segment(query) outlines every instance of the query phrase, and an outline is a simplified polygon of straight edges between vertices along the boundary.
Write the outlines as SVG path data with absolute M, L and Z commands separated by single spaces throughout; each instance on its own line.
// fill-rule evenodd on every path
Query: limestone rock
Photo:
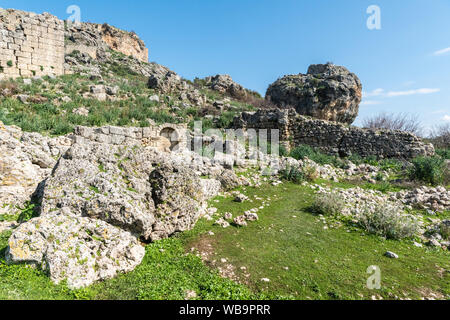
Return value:
M 221 172 L 221 174 L 216 177 L 221 183 L 224 190 L 230 190 L 242 185 L 242 182 L 238 176 L 231 170 L 226 169 Z
M 140 264 L 145 254 L 145 250 L 132 234 L 99 220 L 85 217 L 79 217 L 58 212 L 30 220 L 14 231 L 9 241 L 9 247 L 6 254 L 7 262 L 11 264 L 25 263 L 38 266 L 47 271 L 52 281 L 56 283 L 66 280 L 70 288 L 79 288 L 87 286 L 96 281 L 112 278 L 119 273 L 132 271 L 136 266 Z
M 69 138 L 65 137 L 51 138 L 45 137 L 37 133 L 23 133 L 20 128 L 13 126 L 6 126 L 0 122 L 0 210 L 0 214 L 7 214 L 11 215 L 15 214 L 16 207 L 21 206 L 28 201 L 40 182 L 46 178 L 51 174 L 51 170 L 56 163 L 56 159 L 69 148 L 72 142 Z
M 218 75 L 214 76 L 205 78 L 205 82 L 207 87 L 208 87 L 212 90 L 217 91 L 222 94 L 225 94 L 237 98 L 244 98 L 248 95 L 248 91 L 244 87 L 237 83 L 233 81 L 229 75 Z
M 201 191 L 205 198 L 205 199 L 209 199 L 213 198 L 218 195 L 222 188 L 221 182 L 215 179 L 200 179 L 200 185 Z
M 399 257 L 398 255 L 390 251 L 387 251 L 385 254 L 386 257 L 394 259 L 398 259 Z
M 52 175 L 45 183 L 42 202 L 42 215 L 51 214 L 55 208 L 69 208 L 73 214 L 99 219 L 141 236 L 144 239 L 153 241 L 167 237 L 176 232 L 188 230 L 194 226 L 199 216 L 199 209 L 203 196 L 198 188 L 199 179 L 192 171 L 181 165 L 169 163 L 166 156 L 154 149 L 136 146 L 113 145 L 82 139 L 72 146 L 60 160 Z
M 189 86 L 180 76 L 171 70 L 166 69 L 159 72 L 155 72 L 149 77 L 148 86 L 151 89 L 155 89 L 161 92 L 166 93 L 171 93 L 177 91 L 186 90 Z
M 349 124 L 353 123 L 358 114 L 359 107 L 362 97 L 362 84 L 356 75 L 348 71 L 345 67 L 337 66 L 331 64 L 319 65 L 310 65 L 307 74 L 289 75 L 278 80 L 269 87 L 266 94 L 266 98 L 281 107 L 291 106 L 295 108 L 298 113 L 320 119 L 345 123 Z
M 192 173 L 187 167 L 175 166 L 171 164 L 163 164 L 151 172 L 150 179 L 152 190 L 152 198 L 156 207 L 155 216 L 157 221 L 153 227 L 151 239 L 156 240 L 163 239 L 176 232 L 181 232 L 193 228 L 200 217 L 199 205 L 204 196 L 198 188 L 200 183 L 199 178 Z

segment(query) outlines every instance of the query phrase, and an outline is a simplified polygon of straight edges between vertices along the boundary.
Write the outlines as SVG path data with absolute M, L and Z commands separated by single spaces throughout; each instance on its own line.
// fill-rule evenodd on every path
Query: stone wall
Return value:
M 64 22 L 56 17 L 47 13 L 39 14 L 17 10 L 0 8 L 0 80 L 12 78 L 51 75 L 61 75 L 67 72 L 64 68 L 65 56 L 75 50 L 88 53 L 92 58 L 96 59 L 110 49 L 120 52 L 128 56 L 132 56 L 141 61 L 148 62 L 148 50 L 142 40 L 134 32 L 127 32 L 105 24 L 80 23 L 80 24 L 66 27 Z
M 326 153 L 343 156 L 357 154 L 364 157 L 373 156 L 380 158 L 399 158 L 410 159 L 419 156 L 435 155 L 434 146 L 424 143 L 421 139 L 410 133 L 401 131 L 364 129 L 327 121 L 309 118 L 298 114 L 293 108 L 286 110 L 262 110 L 255 113 L 245 112 L 240 116 L 234 119 L 234 128 L 270 129 L 280 129 L 280 139 L 289 149 L 302 144 L 311 146 L 319 149 Z
M 0 9 L 0 79 L 21 77 L 30 77 L 34 75 L 50 75 L 48 74 L 60 75 L 64 73 L 64 22 L 47 13 L 38 15 L 33 13 L 8 9 L 9 10 Z
M 163 151 L 175 151 L 187 148 L 187 126 L 171 124 L 163 124 L 163 125 L 140 128 L 132 127 L 122 127 L 108 126 L 96 128 L 80 126 L 76 127 L 74 133 L 73 139 L 86 139 L 97 142 L 115 145 L 136 146 L 136 145 L 143 146 L 153 147 Z

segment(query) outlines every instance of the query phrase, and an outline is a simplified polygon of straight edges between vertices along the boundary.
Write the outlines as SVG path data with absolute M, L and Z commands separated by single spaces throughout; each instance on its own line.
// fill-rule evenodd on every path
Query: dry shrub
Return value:
M 450 148 L 450 124 L 446 124 L 440 125 L 433 128 L 431 134 L 431 141 L 436 148 L 440 148 L 444 149 L 446 148 Z
M 312 208 L 315 213 L 332 216 L 339 216 L 342 212 L 345 207 L 345 202 L 343 198 L 337 193 L 333 192 L 334 193 L 328 193 L 324 194 L 324 193 L 319 194 L 315 197 L 314 202 Z
M 397 130 L 404 131 L 412 133 L 416 135 L 421 135 L 423 130 L 422 125 L 417 115 L 413 115 L 405 113 L 393 114 L 382 113 L 373 117 L 365 119 L 363 122 L 363 128 L 380 129 L 384 129 Z
M 413 237 L 418 234 L 419 226 L 417 221 L 411 217 L 404 214 L 403 210 L 397 206 L 387 203 L 380 203 L 379 205 L 373 206 L 366 205 L 361 211 L 357 218 L 358 222 L 367 232 L 391 239 L 400 239 Z
M 308 181 L 315 181 L 319 176 L 318 168 L 312 165 L 305 165 L 302 170 L 305 177 Z
M 18 93 L 18 88 L 16 83 L 11 81 L 3 80 L 5 81 L 0 81 L 0 96 L 10 97 Z

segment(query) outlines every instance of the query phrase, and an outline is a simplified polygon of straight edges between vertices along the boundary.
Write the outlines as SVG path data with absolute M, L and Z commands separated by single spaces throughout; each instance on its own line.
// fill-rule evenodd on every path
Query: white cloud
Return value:
M 450 122 L 450 115 L 445 115 L 442 119 L 442 120 Z
M 442 55 L 448 53 L 450 53 L 450 47 L 448 48 L 444 48 L 446 49 L 439 50 L 433 53 L 433 55 L 438 56 L 438 55 Z
M 382 103 L 380 101 L 370 100 L 363 100 L 361 103 L 361 105 L 378 105 Z
M 440 91 L 440 89 L 436 88 L 422 88 L 420 89 L 404 91 L 391 91 L 386 94 L 387 97 L 408 96 L 411 95 L 424 94 L 428 94 L 435 93 Z
M 443 114 L 449 111 L 447 110 L 449 109 L 438 109 L 440 110 L 433 111 L 432 114 Z
M 376 89 L 371 92 L 367 93 L 368 92 L 363 92 L 363 97 L 370 97 L 379 96 L 383 94 L 384 93 L 384 89 L 380 88 L 379 88 L 377 89 Z

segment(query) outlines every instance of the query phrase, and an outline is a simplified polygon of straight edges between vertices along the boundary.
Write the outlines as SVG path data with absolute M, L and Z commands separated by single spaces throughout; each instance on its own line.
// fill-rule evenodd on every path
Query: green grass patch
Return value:
M 249 224 L 248 228 L 210 229 L 217 235 L 210 239 L 218 258 L 225 257 L 238 271 L 244 266 L 251 276 L 247 280 L 242 273 L 241 276 L 255 293 L 270 293 L 302 299 L 369 299 L 373 295 L 379 295 L 385 298 L 403 297 L 420 298 L 423 292 L 430 290 L 448 297 L 450 293 L 450 277 L 448 271 L 450 267 L 449 253 L 441 250 L 414 247 L 411 240 L 387 240 L 374 235 L 368 235 L 360 229 L 343 226 L 335 228 L 324 229 L 324 223 L 316 216 L 309 211 L 313 201 L 313 192 L 308 188 L 290 183 L 286 183 L 277 187 L 265 186 L 258 190 L 250 188 L 245 192 L 247 196 L 272 197 L 272 205 L 259 213 L 260 221 Z M 238 204 L 229 199 L 221 198 L 219 203 L 215 205 L 221 213 L 231 212 L 236 216 L 253 207 L 258 206 L 258 202 Z M 368 276 L 366 269 L 373 265 L 379 266 L 382 273 L 382 290 L 370 290 L 365 287 Z M 383 256 L 386 251 L 393 251 L 399 255 L 400 259 L 389 259 Z M 270 279 L 269 283 L 261 282 L 262 277 Z M 277 199 L 273 200 L 274 195 L 280 195 Z M 197 241 L 193 238 L 191 246 Z

